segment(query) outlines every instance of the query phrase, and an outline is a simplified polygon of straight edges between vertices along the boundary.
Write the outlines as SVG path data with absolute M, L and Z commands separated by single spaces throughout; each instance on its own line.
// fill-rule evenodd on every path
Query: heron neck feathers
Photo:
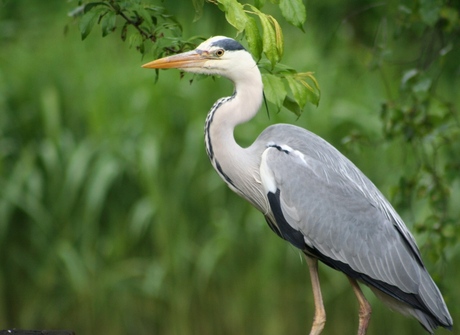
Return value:
M 219 148 L 220 152 L 227 152 L 238 151 L 242 149 L 236 142 L 233 135 L 235 127 L 252 119 L 257 113 L 261 105 L 263 97 L 263 86 L 260 72 L 255 62 L 253 66 L 237 77 L 228 79 L 233 81 L 235 88 L 234 94 L 229 97 L 219 99 L 213 106 L 208 114 L 205 125 L 206 141 L 207 146 L 211 145 L 212 147 L 208 149 L 208 154 L 214 155 L 213 147 Z
M 258 174 L 258 164 L 257 157 L 249 154 L 248 149 L 242 148 L 236 141 L 234 137 L 234 130 L 237 125 L 247 122 L 256 115 L 261 105 L 263 97 L 263 88 L 261 75 L 255 63 L 254 67 L 242 74 L 237 78 L 231 78 L 235 86 L 235 90 L 233 95 L 229 97 L 219 99 L 210 110 L 207 117 L 205 127 L 205 139 L 207 152 L 213 166 L 224 181 L 228 184 L 231 189 L 240 194 L 248 194 L 247 190 L 243 193 L 242 189 L 254 183 L 245 182 L 245 178 L 257 178 Z

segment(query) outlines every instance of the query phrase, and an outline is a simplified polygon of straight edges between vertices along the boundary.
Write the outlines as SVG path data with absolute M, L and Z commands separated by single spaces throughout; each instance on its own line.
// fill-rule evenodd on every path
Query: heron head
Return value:
M 239 74 L 243 73 L 248 70 L 257 66 L 251 55 L 240 43 L 233 39 L 222 36 L 215 36 L 201 43 L 195 50 L 159 59 L 148 63 L 141 67 L 146 68 L 162 69 L 175 68 L 188 72 L 212 75 L 221 75 L 233 79 Z

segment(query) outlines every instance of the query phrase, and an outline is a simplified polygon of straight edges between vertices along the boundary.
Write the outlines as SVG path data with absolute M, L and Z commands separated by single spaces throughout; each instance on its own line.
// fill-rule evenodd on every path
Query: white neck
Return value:
M 253 170 L 259 168 L 254 156 L 249 155 L 245 149 L 238 145 L 234 137 L 234 130 L 237 125 L 248 121 L 256 115 L 263 99 L 263 86 L 260 72 L 255 63 L 254 66 L 245 71 L 240 72 L 238 76 L 230 79 L 234 82 L 235 88 L 235 92 L 233 96 L 221 99 L 215 104 L 209 113 L 206 121 L 205 130 L 205 138 L 208 154 L 213 165 L 219 174 L 229 185 L 232 189 L 239 193 L 241 189 L 245 187 L 244 179 Z

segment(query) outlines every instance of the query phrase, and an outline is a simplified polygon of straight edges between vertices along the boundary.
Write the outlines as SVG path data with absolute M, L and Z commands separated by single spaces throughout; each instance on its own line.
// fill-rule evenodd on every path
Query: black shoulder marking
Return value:
M 299 249 L 304 250 L 305 248 L 305 243 L 303 234 L 299 231 L 293 228 L 286 220 L 282 212 L 280 201 L 280 191 L 281 190 L 277 189 L 276 193 L 268 192 L 267 196 L 269 201 L 270 207 L 274 215 L 276 222 L 278 226 L 278 232 L 276 231 L 281 237 L 289 242 Z
M 219 47 L 223 48 L 225 50 L 230 51 L 245 50 L 245 49 L 240 43 L 235 40 L 229 38 L 227 39 L 222 39 L 215 42 L 210 45 L 213 46 Z
M 349 265 L 333 259 L 324 255 L 315 248 L 305 244 L 304 248 L 307 255 L 314 256 L 327 265 L 335 269 L 344 273 L 350 277 L 361 281 L 367 285 L 374 287 L 386 294 L 396 299 L 424 312 L 429 317 L 433 318 L 436 325 L 441 325 L 437 319 L 427 307 L 418 294 L 410 293 L 406 293 L 397 287 L 376 279 L 374 279 L 367 275 L 358 272 L 352 269 Z
M 278 150 L 283 152 L 287 154 L 291 153 L 288 150 L 284 149 L 280 146 L 276 144 L 270 144 L 266 146 L 268 147 L 272 147 L 278 149 Z

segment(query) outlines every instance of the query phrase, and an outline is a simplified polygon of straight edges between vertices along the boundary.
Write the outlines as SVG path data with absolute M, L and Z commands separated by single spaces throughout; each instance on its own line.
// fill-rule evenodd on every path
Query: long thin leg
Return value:
M 319 335 L 322 331 L 324 327 L 326 320 L 326 315 L 323 303 L 318 273 L 318 263 L 317 259 L 306 255 L 306 258 L 309 269 L 312 286 L 313 293 L 314 297 L 315 310 L 312 328 L 311 327 L 310 335 Z
M 365 297 L 359 285 L 355 279 L 348 277 L 359 303 L 359 320 L 358 335 L 365 335 L 367 330 L 372 311 L 371 306 Z

